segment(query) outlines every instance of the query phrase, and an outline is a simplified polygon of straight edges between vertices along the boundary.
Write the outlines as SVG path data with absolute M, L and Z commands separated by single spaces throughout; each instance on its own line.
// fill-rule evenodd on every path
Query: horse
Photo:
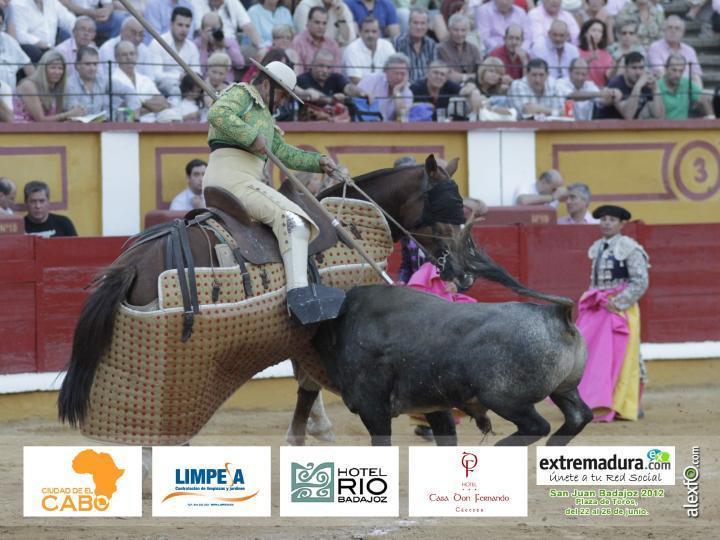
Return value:
M 74 334 L 71 355 L 59 395 L 58 404 L 59 419 L 73 427 L 83 424 L 86 418 L 94 379 L 100 360 L 111 344 L 117 313 L 123 303 L 135 306 L 146 306 L 158 301 L 158 278 L 165 268 L 164 263 L 162 238 L 154 238 L 166 225 L 162 224 L 131 239 L 130 245 L 109 268 L 100 273 L 95 282 L 96 286 L 84 304 Z M 379 170 L 357 177 L 354 181 L 404 228 L 422 234 L 419 240 L 431 254 L 444 245 L 436 237 L 449 235 L 456 226 L 440 223 L 429 223 L 422 219 L 428 193 L 435 184 L 451 181 L 457 167 L 458 159 L 451 161 L 445 169 L 439 166 L 431 154 L 423 165 Z M 188 226 L 187 233 L 191 253 L 197 267 L 219 265 L 213 247 L 219 241 L 198 226 Z M 321 193 L 320 198 L 345 195 L 349 198 L 362 198 L 355 188 L 336 185 Z M 297 339 L 307 343 L 314 333 L 297 327 Z M 393 241 L 398 241 L 403 233 L 399 227 L 390 224 Z M 281 192 L 287 193 L 293 187 L 286 181 L 281 187 Z M 275 361 L 280 362 L 287 357 L 278 357 Z M 458 279 L 465 280 L 466 276 L 458 275 Z
M 490 304 L 478 303 L 453 303 L 410 288 L 381 285 L 356 286 L 347 293 L 345 313 L 336 319 L 322 323 L 312 342 L 323 360 L 327 373 L 351 412 L 358 414 L 369 432 L 373 445 L 390 445 L 391 418 L 404 413 L 425 413 L 439 445 L 457 445 L 457 439 L 450 407 L 458 408 L 474 419 L 479 429 L 486 434 L 492 429 L 486 413 L 489 409 L 515 424 L 518 431 L 496 443 L 500 445 L 530 444 L 550 433 L 550 425 L 535 409 L 535 403 L 550 397 L 563 413 L 566 422 L 548 440 L 549 445 L 565 445 L 592 420 L 592 412 L 579 396 L 577 388 L 583 372 L 587 354 L 584 340 L 572 322 L 572 301 L 567 298 L 542 293 L 526 288 L 476 246 L 467 226 L 444 258 L 444 265 L 470 271 L 473 275 L 498 282 L 518 293 L 551 302 L 547 304 L 516 302 Z

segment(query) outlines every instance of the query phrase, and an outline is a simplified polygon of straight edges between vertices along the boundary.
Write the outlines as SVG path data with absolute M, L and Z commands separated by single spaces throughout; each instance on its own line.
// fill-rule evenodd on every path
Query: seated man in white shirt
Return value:
M 197 208 L 205 208 L 205 203 L 202 190 L 202 182 L 205 172 L 207 166 L 206 162 L 199 159 L 193 159 L 186 164 L 185 170 L 187 179 L 188 187 L 175 196 L 170 205 L 170 210 L 177 211 L 188 211 Z
M 16 32 L 16 39 L 33 63 L 37 63 L 43 54 L 49 49 L 55 47 L 58 30 L 60 27 L 67 32 L 71 33 L 76 17 L 58 0 L 40 0 L 41 9 L 34 0 L 13 0 L 13 20 Z
M 592 119 L 594 106 L 596 102 L 605 106 L 609 106 L 616 100 L 622 99 L 622 95 L 619 90 L 608 88 L 599 89 L 595 83 L 588 78 L 588 65 L 585 59 L 579 57 L 571 61 L 569 68 L 569 77 L 557 80 L 557 90 L 566 100 L 571 100 L 573 104 L 572 109 L 575 120 L 582 121 L 588 121 Z
M 153 66 L 150 65 L 152 60 L 150 54 L 148 46 L 143 42 L 145 34 L 145 30 L 142 26 L 134 17 L 131 16 L 126 18 L 122 23 L 119 35 L 106 41 L 99 49 L 101 63 L 107 70 L 107 61 L 115 62 L 115 47 L 121 41 L 130 41 L 135 45 L 138 56 L 136 70 L 140 73 L 147 76 L 152 77 L 154 73 Z
M 229 33 L 240 41 L 239 33 L 245 35 L 251 44 L 258 50 L 262 49 L 260 34 L 253 24 L 249 15 L 240 0 L 193 0 L 193 11 L 195 19 L 198 23 L 202 20 L 203 16 L 209 12 L 213 12 L 217 13 L 221 20 L 224 31 Z
M 391 42 L 380 37 L 380 25 L 378 19 L 368 15 L 360 24 L 360 37 L 348 45 L 343 54 L 343 60 L 344 72 L 353 84 L 358 84 L 361 78 L 365 75 L 382 71 L 385 63 L 390 56 L 396 52 Z
M 201 74 L 200 58 L 198 48 L 189 38 L 193 15 L 189 9 L 181 6 L 173 9 L 171 17 L 170 31 L 161 36 L 168 45 L 192 68 Z M 153 40 L 149 47 L 154 71 L 154 80 L 160 90 L 163 94 L 179 101 L 180 91 L 180 80 L 185 72 L 177 63 L 162 47 L 159 43 Z
M 100 43 L 119 34 L 122 21 L 129 15 L 125 12 L 119 11 L 115 12 L 113 0 L 63 0 L 62 3 L 73 13 L 77 16 L 87 16 L 95 22 Z
M 336 41 L 340 47 L 345 47 L 357 38 L 355 27 L 355 22 L 351 11 L 347 5 L 341 0 L 302 0 L 294 10 L 293 20 L 296 31 L 299 33 L 306 29 L 310 10 L 315 7 L 324 7 L 328 12 L 328 16 L 327 25 L 325 31 L 325 36 Z
M 25 76 L 29 76 L 33 74 L 35 69 L 28 55 L 24 52 L 15 38 L 7 32 L 6 24 L 8 16 L 7 11 L 0 7 L 0 82 L 5 82 L 9 87 L 11 92 L 15 90 L 18 71 L 22 69 Z
M 521 206 L 535 206 L 546 205 L 556 209 L 559 201 L 564 200 L 567 196 L 567 188 L 563 186 L 564 181 L 560 172 L 554 169 L 542 172 L 537 181 L 531 184 L 520 186 L 515 190 L 513 198 L 515 204 Z
M 128 41 L 121 41 L 116 47 L 115 54 L 118 64 L 112 75 L 113 94 L 122 98 L 122 104 L 134 111 L 134 116 L 144 122 L 155 122 L 156 114 L 171 107 L 169 101 L 162 95 L 153 81 L 149 78 L 135 71 L 135 66 L 137 62 L 137 54 L 135 45 Z
M 564 99 L 558 92 L 556 81 L 548 75 L 548 65 L 546 61 L 535 57 L 527 63 L 526 76 L 513 82 L 508 92 L 508 96 L 511 106 L 516 109 L 521 117 L 550 116 L 557 116 L 562 113 L 564 106 Z

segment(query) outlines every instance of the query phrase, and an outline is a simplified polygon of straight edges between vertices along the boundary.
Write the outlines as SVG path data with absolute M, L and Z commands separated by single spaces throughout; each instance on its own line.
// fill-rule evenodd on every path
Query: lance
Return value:
M 337 218 L 330 213 L 317 199 L 274 154 L 271 149 L 266 147 L 266 155 L 305 197 L 309 204 L 313 205 L 328 218 L 341 240 L 359 253 L 362 257 L 380 276 L 388 284 L 394 284 L 393 280 L 372 258 L 365 250 L 362 245 L 355 240 L 342 225 Z M 165 41 L 156 29 L 149 24 L 141 13 L 127 0 L 118 0 L 125 8 L 178 64 L 207 94 L 215 102 L 218 98 L 217 93 L 184 60 Z

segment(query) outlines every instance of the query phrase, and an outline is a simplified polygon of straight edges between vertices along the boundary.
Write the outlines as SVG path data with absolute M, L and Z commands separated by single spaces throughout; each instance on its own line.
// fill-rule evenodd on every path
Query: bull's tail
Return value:
M 543 293 L 529 288 L 523 285 L 504 268 L 493 260 L 485 251 L 476 245 L 471 233 L 472 226 L 466 226 L 455 241 L 451 254 L 458 259 L 459 265 L 476 278 L 481 278 L 498 283 L 520 295 L 550 302 L 559 306 L 563 317 L 569 329 L 574 329 L 572 322 L 572 309 L 575 303 L 569 298 L 562 296 Z
M 86 414 L 93 380 L 100 359 L 111 343 L 117 309 L 130 290 L 138 272 L 134 265 L 129 264 L 112 267 L 96 279 L 97 289 L 89 296 L 84 305 L 75 330 L 71 357 L 65 378 L 61 387 L 58 400 L 58 412 L 60 420 L 74 427 L 83 422 Z

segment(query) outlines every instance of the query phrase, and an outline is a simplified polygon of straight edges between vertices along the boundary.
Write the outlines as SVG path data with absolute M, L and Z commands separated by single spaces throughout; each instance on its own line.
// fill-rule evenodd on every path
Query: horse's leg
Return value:
M 526 446 L 531 444 L 550 433 L 550 425 L 536 410 L 534 404 L 529 405 L 509 406 L 491 407 L 491 409 L 502 417 L 510 421 L 516 425 L 518 429 L 515 433 L 498 441 L 495 446 Z
M 306 432 L 324 442 L 331 442 L 335 440 L 335 436 L 332 430 L 332 425 L 326 414 L 320 393 L 321 386 L 313 380 L 297 362 L 293 360 L 293 367 L 298 384 L 298 396 L 295 411 L 286 435 L 287 442 L 292 445 L 304 445 Z
M 573 437 L 577 435 L 593 418 L 592 410 L 583 402 L 578 393 L 577 388 L 573 388 L 570 392 L 554 392 L 550 397 L 563 413 L 565 420 L 564 424 L 548 439 L 547 446 L 567 445 Z
M 425 416 L 433 432 L 435 441 L 437 446 L 457 446 L 457 437 L 454 417 L 449 409 L 444 411 L 438 411 L 430 413 L 426 413 Z

